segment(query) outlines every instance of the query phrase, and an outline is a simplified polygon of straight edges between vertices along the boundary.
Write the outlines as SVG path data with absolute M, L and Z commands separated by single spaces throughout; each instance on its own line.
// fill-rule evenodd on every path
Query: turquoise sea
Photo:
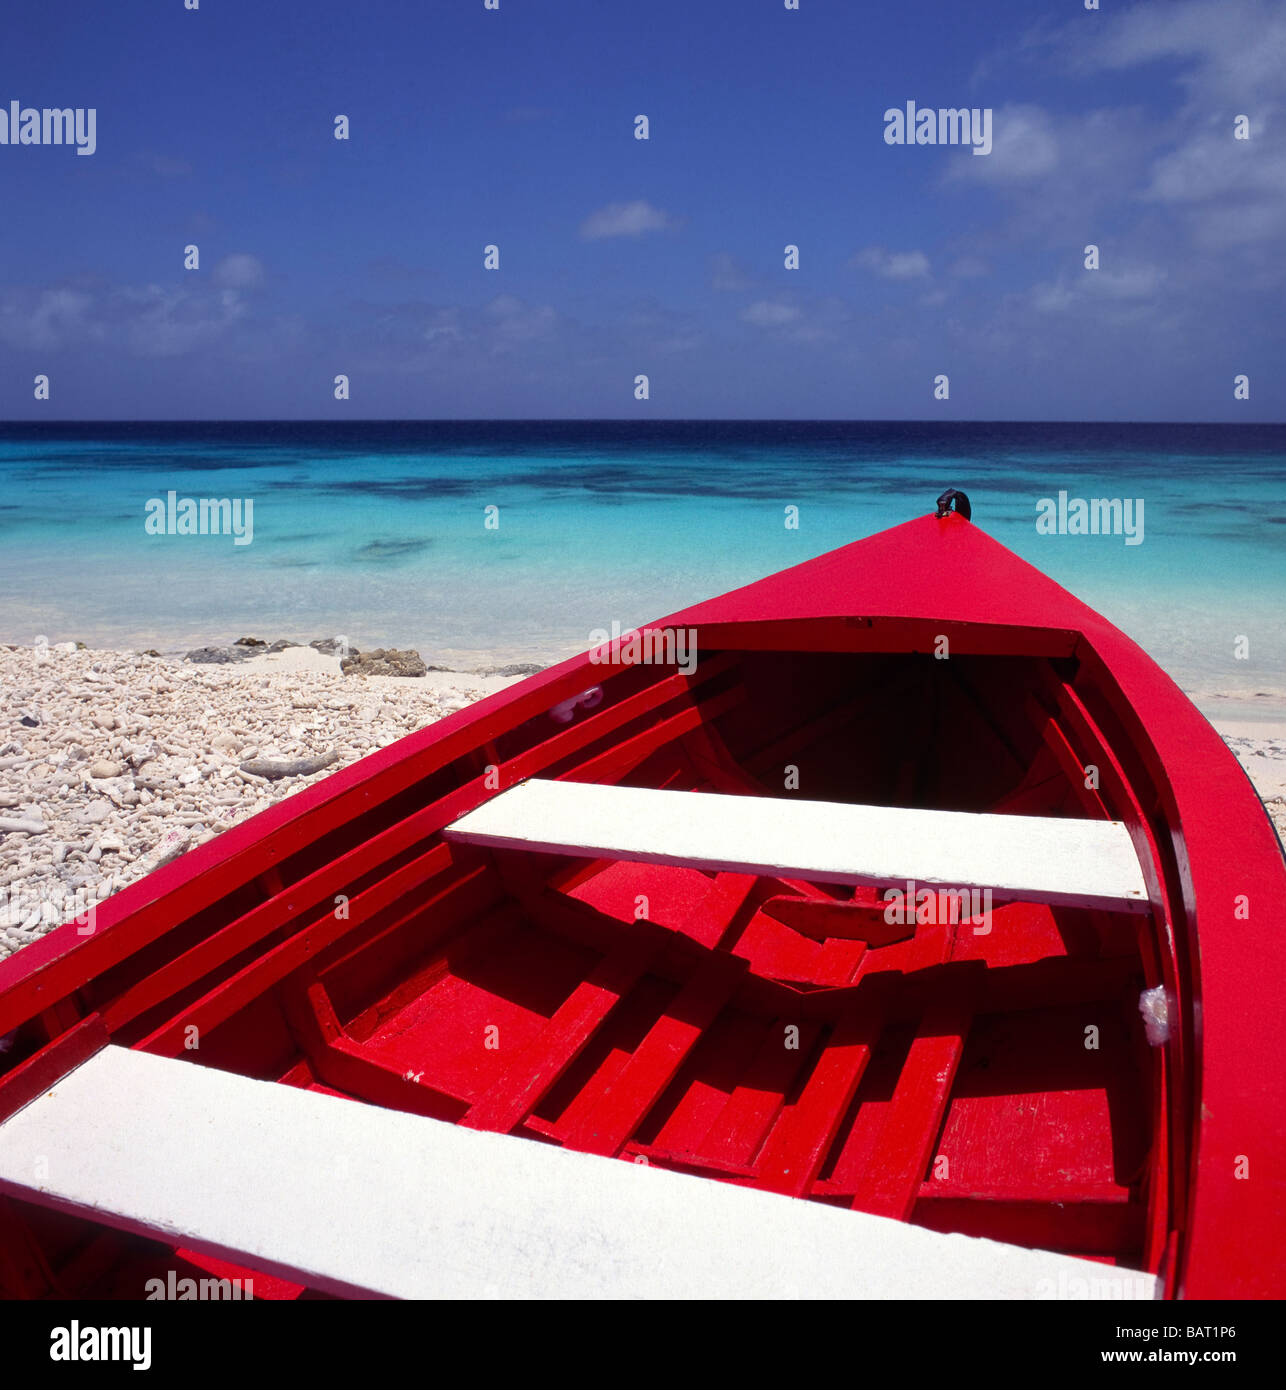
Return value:
M 586 647 L 592 629 L 634 625 L 927 511 L 948 484 L 970 493 L 975 522 L 1123 627 L 1190 691 L 1280 713 L 1286 698 L 1286 426 L 587 421 L 9 425 L 0 427 L 0 642 L 63 641 L 175 651 L 247 635 L 302 640 L 343 634 L 358 646 L 415 646 L 431 664 L 467 669 L 513 661 L 549 661 Z M 1072 497 L 1143 499 L 1143 539 L 1037 534 L 1037 502 L 1063 489 Z M 238 546 L 231 535 L 148 534 L 147 502 L 175 496 L 253 502 L 253 541 Z M 1235 658 L 1234 641 L 1248 636 L 1249 659 Z M 799 508 L 798 530 L 783 524 L 790 506 Z

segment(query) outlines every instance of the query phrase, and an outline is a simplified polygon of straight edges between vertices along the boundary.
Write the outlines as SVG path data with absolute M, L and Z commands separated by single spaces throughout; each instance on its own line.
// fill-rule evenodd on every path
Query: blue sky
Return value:
M 984 6 L 924 0 L 802 0 L 796 13 L 771 0 L 503 0 L 495 13 L 478 0 L 311 0 L 307 5 L 168 0 L 63 0 L 6 7 L 0 51 L 0 105 L 96 107 L 97 152 L 85 158 L 64 147 L 0 145 L 0 418 L 672 417 L 1269 420 L 1286 419 L 1286 142 L 1286 5 L 1277 0 L 1167 0 L 1163 3 L 997 0 Z M 883 112 L 911 100 L 921 107 L 991 107 L 994 150 L 885 144 Z M 33 400 L 34 374 L 50 375 L 50 401 Z M 333 400 L 335 374 L 350 376 L 351 400 Z M 186 244 L 200 246 L 201 270 L 182 269 Z M 1084 270 L 1083 247 L 1100 245 L 1101 269 Z M 483 270 L 485 244 L 500 246 L 500 270 Z M 351 118 L 351 140 L 332 138 L 337 113 Z M 1236 374 L 1250 376 L 1250 400 L 1232 399 Z M 950 400 L 933 400 L 936 374 L 950 376 Z M 1251 140 L 1233 141 L 1234 118 L 1249 116 Z M 800 246 L 800 270 L 783 269 L 786 244 Z M 650 140 L 633 139 L 636 114 L 649 115 Z M 637 373 L 649 375 L 651 399 L 634 399 Z

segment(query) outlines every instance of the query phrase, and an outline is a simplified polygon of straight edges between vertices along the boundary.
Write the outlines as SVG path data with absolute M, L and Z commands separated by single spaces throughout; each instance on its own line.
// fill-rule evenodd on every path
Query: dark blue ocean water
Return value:
M 358 645 L 417 646 L 429 660 L 464 668 L 500 659 L 548 660 L 584 648 L 592 628 L 628 627 L 930 510 L 947 484 L 970 492 L 975 522 L 1120 624 L 1191 690 L 1286 691 L 1286 426 L 717 422 L 346 423 L 0 425 L 0 641 L 83 639 L 92 645 L 177 647 L 250 635 L 302 639 L 343 633 Z M 1037 501 L 1062 489 L 1071 496 L 1143 499 L 1143 538 L 1037 534 Z M 175 495 L 253 501 L 253 542 L 238 547 L 228 535 L 148 535 L 146 503 Z M 1235 638 L 1250 637 L 1250 661 L 1234 659 Z M 786 507 L 799 508 L 799 529 L 785 527 Z M 487 507 L 498 508 L 499 529 L 486 528 Z

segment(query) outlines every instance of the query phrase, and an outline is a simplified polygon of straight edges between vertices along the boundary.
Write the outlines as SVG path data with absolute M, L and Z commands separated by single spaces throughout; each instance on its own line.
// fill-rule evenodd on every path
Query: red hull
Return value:
M 914 521 L 654 624 L 697 632 L 697 670 L 576 657 L 375 754 L 201 847 L 102 904 L 92 936 L 66 926 L 0 965 L 0 1035 L 18 1029 L 18 1046 L 0 1061 L 0 1121 L 109 1042 L 246 1075 L 729 1182 L 1154 1272 L 1171 1298 L 1285 1296 L 1286 987 L 1271 963 L 1286 869 L 1275 834 L 1240 766 L 1191 703 L 1138 647 L 1098 615 L 958 516 Z M 532 777 L 892 806 L 1124 821 L 1140 857 L 1151 909 L 1143 915 L 1008 902 L 984 936 L 936 919 L 891 931 L 871 891 L 665 866 L 495 852 L 444 841 L 443 828 L 505 788 Z M 144 1277 L 175 1268 L 224 1268 L 208 1254 L 44 1209 L 33 1191 L 10 1184 L 0 1203 L 0 1289 L 10 1297 L 93 1292 L 138 1297 Z M 1149 1048 L 1137 1010 L 1139 991 L 1159 984 L 1171 999 L 1170 1040 Z M 594 685 L 604 698 L 560 724 L 548 711 Z M 765 1043 L 778 1026 L 797 1027 L 799 1046 L 785 1057 Z M 300 1284 L 256 1278 L 256 1291 L 298 1295 Z M 494 1023 L 504 1047 L 465 1045 Z

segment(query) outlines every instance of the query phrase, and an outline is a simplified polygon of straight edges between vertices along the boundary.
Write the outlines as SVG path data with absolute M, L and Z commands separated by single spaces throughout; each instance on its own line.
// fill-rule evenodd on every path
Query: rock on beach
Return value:
M 383 676 L 404 678 L 425 676 L 427 667 L 417 651 L 378 648 L 368 652 L 352 653 L 341 661 L 341 670 L 346 674 L 365 676 Z

